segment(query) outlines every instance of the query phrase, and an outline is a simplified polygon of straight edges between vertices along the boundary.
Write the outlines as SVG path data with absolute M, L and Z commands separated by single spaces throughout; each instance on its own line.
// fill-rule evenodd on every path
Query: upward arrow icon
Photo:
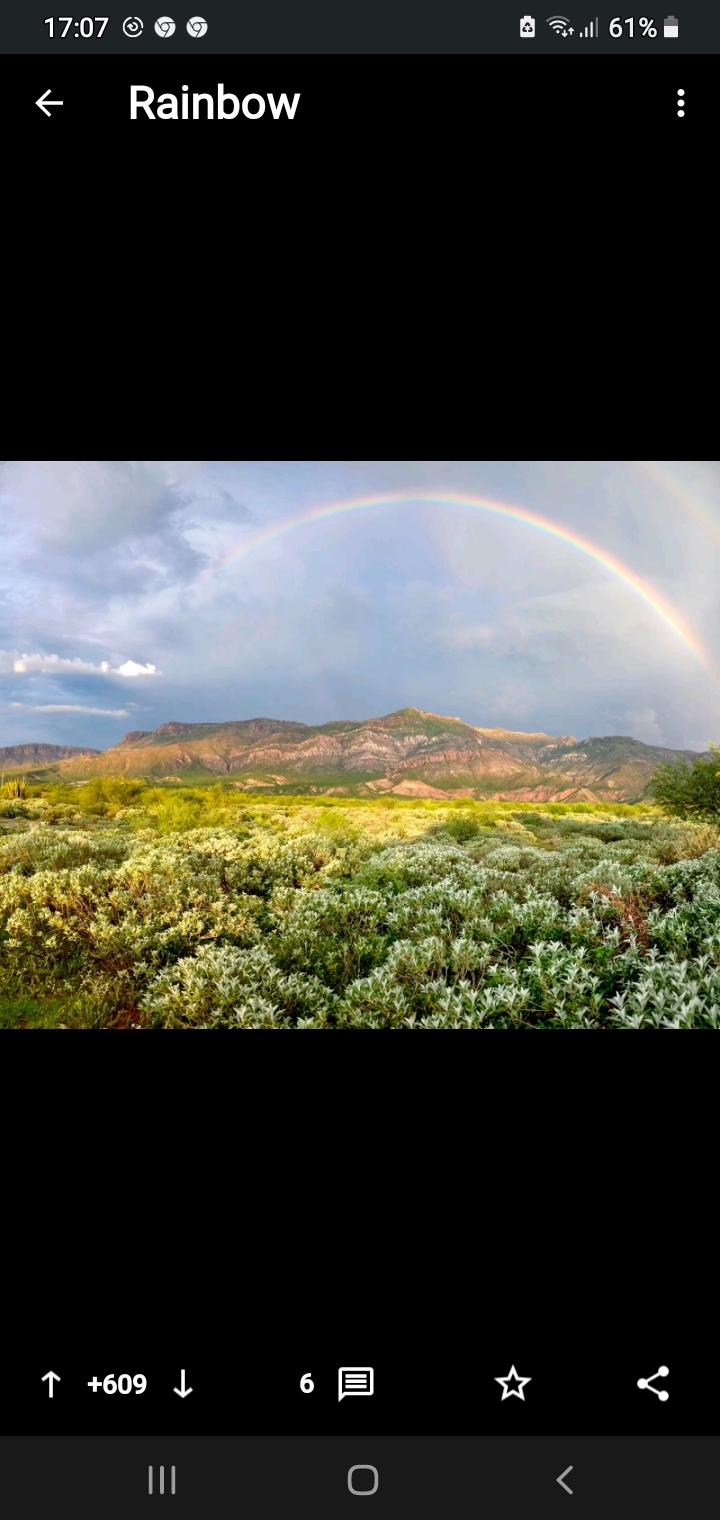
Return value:
M 185 1369 L 181 1370 L 180 1388 L 174 1388 L 174 1392 L 182 1398 L 184 1398 L 190 1394 L 193 1390 L 190 1388 L 185 1386 Z
M 42 1381 L 48 1381 L 49 1385 L 48 1392 L 51 1399 L 54 1397 L 54 1381 L 61 1381 L 60 1376 L 52 1371 L 50 1371 L 41 1378 Z

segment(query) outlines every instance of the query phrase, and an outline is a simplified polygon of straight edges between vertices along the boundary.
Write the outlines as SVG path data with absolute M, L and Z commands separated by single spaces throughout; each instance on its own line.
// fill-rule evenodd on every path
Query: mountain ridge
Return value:
M 99 755 L 104 752 L 88 747 L 79 747 L 67 745 L 56 745 L 39 742 L 29 742 L 27 743 L 0 747 L 0 766 L 5 771 L 24 768 L 24 763 L 35 764 L 43 760 L 61 760 L 83 756 Z
M 381 717 L 308 725 L 295 720 L 259 717 L 198 724 L 169 721 L 150 731 L 132 729 L 108 751 L 75 751 L 69 746 L 13 746 L 5 750 L 66 750 L 51 766 L 23 765 L 45 779 L 80 781 L 95 775 L 125 775 L 160 782 L 195 784 L 220 779 L 247 791 L 358 796 L 384 795 L 529 801 L 641 801 L 657 764 L 680 757 L 689 763 L 697 752 L 648 745 L 629 736 L 592 736 L 579 742 L 574 736 L 482 728 L 459 719 L 409 707 Z

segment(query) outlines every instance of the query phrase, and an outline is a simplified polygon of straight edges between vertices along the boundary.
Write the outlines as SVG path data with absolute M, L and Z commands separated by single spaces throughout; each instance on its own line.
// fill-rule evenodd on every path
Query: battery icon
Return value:
M 678 38 L 678 19 L 671 15 L 664 19 L 664 37 Z

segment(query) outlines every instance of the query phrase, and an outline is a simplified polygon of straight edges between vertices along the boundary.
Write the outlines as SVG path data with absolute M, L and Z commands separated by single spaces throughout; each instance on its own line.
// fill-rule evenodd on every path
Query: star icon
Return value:
M 527 1377 L 519 1377 L 513 1364 L 508 1374 L 504 1377 L 495 1378 L 495 1381 L 503 1386 L 503 1391 L 501 1402 L 511 1396 L 516 1396 L 524 1401 L 525 1398 L 524 1391 L 524 1386 L 532 1380 Z M 514 1382 L 518 1385 L 516 1386 L 508 1386 Z

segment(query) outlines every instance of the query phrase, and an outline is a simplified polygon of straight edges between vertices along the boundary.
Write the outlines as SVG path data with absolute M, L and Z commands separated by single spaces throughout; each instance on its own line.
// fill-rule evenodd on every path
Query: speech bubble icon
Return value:
M 348 1396 L 371 1396 L 374 1392 L 374 1368 L 342 1367 L 338 1369 L 338 1402 Z

